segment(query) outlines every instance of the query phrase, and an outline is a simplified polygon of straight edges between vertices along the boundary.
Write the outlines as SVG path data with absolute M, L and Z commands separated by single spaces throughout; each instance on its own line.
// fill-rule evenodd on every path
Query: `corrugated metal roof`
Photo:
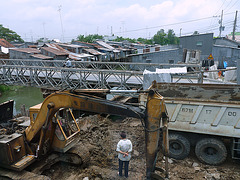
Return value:
M 52 53 L 59 56 L 64 55 L 68 55 L 70 54 L 66 52 L 58 49 L 59 48 L 53 47 L 41 47 L 43 48 L 40 48 L 44 50 Z
M 120 50 L 114 49 L 113 52 L 116 53 L 120 53 Z
M 32 54 L 30 53 L 36 54 L 40 53 L 40 50 L 39 50 L 35 48 L 11 48 L 11 50 L 22 52 L 28 53 Z
M 105 53 L 102 53 L 94 49 L 83 49 L 93 55 L 103 55 Z
M 41 59 L 52 59 L 54 58 L 41 54 L 35 54 L 33 55 L 30 56 L 36 58 Z
M 98 49 L 102 47 L 100 46 L 99 45 L 94 43 L 90 43 L 78 41 L 75 42 L 77 42 L 88 45 L 90 45 Z
M 108 51 L 106 52 L 111 52 L 111 50 L 107 48 L 99 48 L 99 50 Z
M 74 44 L 68 44 L 60 43 L 59 46 L 63 46 L 73 48 L 83 48 L 87 46 L 83 46 Z
M 0 39 L 0 46 L 2 46 L 6 48 L 7 48 L 16 47 L 14 46 L 10 43 L 4 39 Z
M 50 43 L 52 44 L 48 43 L 43 44 L 48 47 L 50 47 L 57 50 L 64 51 L 65 49 L 60 46 L 59 45 L 55 43 Z
M 83 53 L 79 54 L 74 53 L 70 53 L 69 56 L 70 59 L 76 60 L 80 60 L 86 58 L 91 58 L 95 56 L 87 54 Z
M 112 50 L 116 49 L 115 48 L 106 43 L 102 41 L 96 41 L 97 43 L 106 48 Z

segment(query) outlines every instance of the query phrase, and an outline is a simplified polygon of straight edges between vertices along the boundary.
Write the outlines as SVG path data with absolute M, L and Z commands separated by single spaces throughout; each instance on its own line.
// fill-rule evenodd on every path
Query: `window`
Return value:
M 202 41 L 199 41 L 195 44 L 198 46 L 202 46 L 203 42 L 202 44 Z

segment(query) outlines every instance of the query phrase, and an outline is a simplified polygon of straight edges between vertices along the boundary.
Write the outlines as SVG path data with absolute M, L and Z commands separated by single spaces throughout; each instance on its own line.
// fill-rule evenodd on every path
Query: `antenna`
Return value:
M 60 5 L 59 4 L 58 9 L 60 17 L 61 26 L 62 34 L 62 39 L 64 43 L 64 36 L 63 25 L 62 21 L 61 10 L 62 6 Z

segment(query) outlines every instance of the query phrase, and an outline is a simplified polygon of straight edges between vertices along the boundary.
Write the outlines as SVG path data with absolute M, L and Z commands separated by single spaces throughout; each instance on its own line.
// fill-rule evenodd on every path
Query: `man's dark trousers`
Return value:
M 122 172 L 123 164 L 124 162 L 124 169 L 125 177 L 128 177 L 128 171 L 129 161 L 121 161 L 119 158 L 119 176 L 122 176 Z

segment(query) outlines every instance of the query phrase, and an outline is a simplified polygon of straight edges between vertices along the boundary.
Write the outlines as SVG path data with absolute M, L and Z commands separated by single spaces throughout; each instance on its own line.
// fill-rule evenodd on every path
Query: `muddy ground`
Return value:
M 133 142 L 133 152 L 129 167 L 129 180 L 140 180 L 145 179 L 145 155 L 144 132 L 139 120 L 130 118 L 124 119 L 123 121 L 117 120 L 113 121 L 108 118 L 97 115 L 82 118 L 79 123 L 81 128 L 81 138 L 79 143 L 88 148 L 91 154 L 91 162 L 85 167 L 78 167 L 67 164 L 61 163 L 56 164 L 42 174 L 58 180 L 76 180 L 74 179 L 95 180 L 107 179 L 111 180 L 124 179 L 126 178 L 119 178 L 117 173 L 118 171 L 118 163 L 117 154 L 115 150 L 117 143 L 119 140 L 119 133 L 122 131 L 126 131 L 128 138 Z M 225 163 L 219 166 L 211 166 L 200 163 L 195 156 L 192 151 L 190 157 L 184 160 L 179 160 L 169 159 L 169 178 L 173 180 L 184 179 L 191 179 L 202 180 L 200 179 L 216 180 L 220 179 L 227 180 L 236 180 L 240 179 L 240 166 L 238 162 L 234 161 L 229 157 Z M 163 161 L 159 160 L 156 165 L 162 167 Z

